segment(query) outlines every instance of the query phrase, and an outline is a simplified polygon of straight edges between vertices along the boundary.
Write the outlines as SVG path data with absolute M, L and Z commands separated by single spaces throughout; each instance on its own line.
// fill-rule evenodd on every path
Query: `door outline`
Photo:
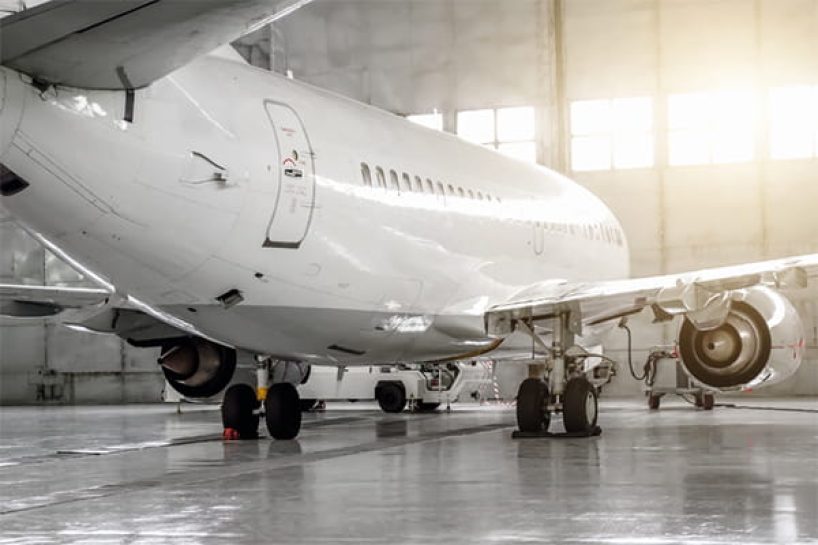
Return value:
M 278 152 L 277 169 L 278 187 L 271 217 L 267 225 L 265 239 L 262 247 L 267 248 L 292 249 L 299 249 L 310 230 L 315 208 L 317 186 L 315 176 L 314 150 L 305 126 L 301 117 L 295 109 L 286 103 L 266 98 L 263 103 L 265 112 L 272 129 Z M 269 109 L 270 104 L 287 109 L 292 113 L 299 124 L 305 141 L 308 148 L 307 152 L 309 164 L 311 171 L 312 198 L 309 207 L 309 211 L 303 234 L 298 241 L 290 242 L 274 241 L 269 238 L 272 226 L 279 211 L 279 207 L 281 203 L 283 183 L 283 176 L 281 165 L 285 154 L 278 133 L 278 128 Z

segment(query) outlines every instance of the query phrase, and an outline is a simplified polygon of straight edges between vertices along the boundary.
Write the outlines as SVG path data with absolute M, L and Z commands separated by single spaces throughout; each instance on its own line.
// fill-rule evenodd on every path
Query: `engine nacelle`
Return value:
M 726 319 L 721 325 L 709 330 L 698 330 L 689 319 L 685 319 L 679 333 L 679 350 L 683 364 L 689 374 L 704 385 L 718 390 L 749 389 L 782 381 L 794 374 L 800 365 L 805 347 L 804 327 L 801 318 L 789 299 L 768 287 L 757 286 L 730 293 L 731 307 Z
M 236 351 L 196 337 L 175 343 L 163 346 L 161 355 L 158 361 L 169 384 L 182 396 L 192 398 L 205 398 L 215 395 L 223 390 L 231 380 L 236 367 Z

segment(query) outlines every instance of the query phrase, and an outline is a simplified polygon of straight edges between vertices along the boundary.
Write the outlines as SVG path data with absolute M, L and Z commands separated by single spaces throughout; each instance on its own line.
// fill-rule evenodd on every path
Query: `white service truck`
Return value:
M 492 364 L 476 361 L 472 362 L 431 365 L 410 365 L 337 368 L 312 366 L 309 377 L 298 388 L 304 410 L 312 409 L 319 401 L 341 401 L 376 400 L 383 411 L 393 413 L 401 412 L 406 408 L 417 411 L 433 411 L 441 405 L 466 400 L 478 401 L 488 396 L 493 384 Z

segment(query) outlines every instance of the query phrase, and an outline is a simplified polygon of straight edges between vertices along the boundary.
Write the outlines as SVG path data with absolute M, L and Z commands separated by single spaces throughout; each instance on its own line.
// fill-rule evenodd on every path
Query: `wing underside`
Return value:
M 0 20 L 0 64 L 15 69 L 45 84 L 58 84 L 80 88 L 116 90 L 141 88 L 185 65 L 194 59 L 293 12 L 313 0 L 53 0 L 46 3 Z
M 52 316 L 60 313 L 65 310 L 89 307 L 106 303 L 112 294 L 108 291 L 103 289 L 41 286 L 0 284 L 0 316 L 19 318 L 40 318 Z

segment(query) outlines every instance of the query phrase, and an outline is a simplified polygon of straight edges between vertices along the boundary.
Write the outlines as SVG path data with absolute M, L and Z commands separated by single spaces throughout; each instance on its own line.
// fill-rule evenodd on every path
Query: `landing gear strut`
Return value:
M 548 432 L 552 412 L 561 412 L 566 433 L 562 434 L 573 437 L 598 435 L 602 431 L 597 425 L 598 404 L 596 387 L 586 378 L 583 365 L 586 354 L 570 355 L 567 350 L 574 344 L 574 335 L 580 332 L 581 324 L 569 310 L 553 315 L 552 342 L 550 346 L 543 341 L 532 321 L 519 320 L 516 325 L 531 337 L 534 344 L 545 351 L 548 357 L 531 366 L 533 376 L 523 381 L 518 392 L 517 401 L 517 420 L 519 431 L 514 432 L 513 437 L 530 437 L 559 436 Z
M 228 388 L 224 396 L 221 409 L 224 429 L 224 438 L 229 440 L 257 438 L 260 416 L 264 415 L 266 426 L 272 438 L 283 440 L 294 439 L 300 432 L 302 404 L 296 387 L 289 382 L 279 382 L 269 386 L 271 368 L 278 363 L 268 358 L 259 358 L 257 364 L 257 389 L 247 384 L 235 384 Z

